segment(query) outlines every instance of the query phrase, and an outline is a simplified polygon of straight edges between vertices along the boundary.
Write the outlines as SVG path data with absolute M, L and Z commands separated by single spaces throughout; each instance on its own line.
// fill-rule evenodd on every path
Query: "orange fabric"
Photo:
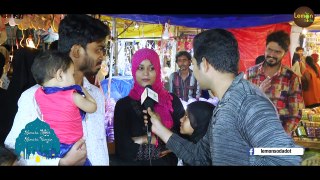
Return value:
M 316 73 L 314 71 L 310 66 L 306 64 L 306 68 L 303 74 L 303 75 L 307 72 L 309 72 L 311 76 L 311 78 L 308 82 L 308 89 L 304 91 L 303 92 L 303 96 L 305 104 L 305 106 L 308 106 L 313 104 L 320 103 L 320 78 L 318 78 Z

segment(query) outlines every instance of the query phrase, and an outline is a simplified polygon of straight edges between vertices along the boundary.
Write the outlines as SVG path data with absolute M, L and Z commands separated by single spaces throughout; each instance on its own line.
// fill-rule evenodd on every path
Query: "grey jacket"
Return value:
M 248 153 L 251 148 L 297 148 L 292 138 L 287 135 L 284 130 L 278 117 L 277 112 L 271 101 L 257 88 L 248 81 L 243 78 L 243 73 L 240 73 L 234 80 L 215 109 L 206 134 L 196 145 L 174 134 L 170 137 L 167 143 L 167 147 L 175 153 L 180 158 L 185 162 L 191 165 L 300 165 L 301 160 L 301 156 L 253 156 Z

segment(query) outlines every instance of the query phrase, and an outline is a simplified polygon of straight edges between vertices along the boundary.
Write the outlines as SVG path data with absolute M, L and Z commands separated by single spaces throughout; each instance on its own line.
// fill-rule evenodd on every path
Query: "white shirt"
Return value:
M 89 82 L 85 77 L 84 79 L 83 86 L 88 92 L 95 100 L 97 104 L 97 111 L 94 113 L 86 113 L 86 121 L 83 121 L 84 140 L 86 138 L 87 156 L 90 161 L 92 165 L 109 165 L 109 159 L 106 136 L 105 128 L 104 124 L 105 120 L 105 98 L 101 90 L 97 87 L 89 83 Z M 5 141 L 5 146 L 11 149 L 14 149 L 16 140 L 22 129 L 24 129 L 26 125 L 36 119 L 38 114 L 36 110 L 36 106 L 34 102 L 34 95 L 36 91 L 40 86 L 35 84 L 34 86 L 24 91 L 19 99 L 18 104 L 18 111 L 15 117 L 14 122 L 12 128 Z M 57 159 L 43 160 L 39 163 L 32 160 L 27 160 L 27 165 L 58 165 L 60 158 L 55 158 Z
M 300 65 L 301 64 L 297 61 L 293 64 L 292 68 L 291 68 L 294 73 L 300 77 L 302 76 Z

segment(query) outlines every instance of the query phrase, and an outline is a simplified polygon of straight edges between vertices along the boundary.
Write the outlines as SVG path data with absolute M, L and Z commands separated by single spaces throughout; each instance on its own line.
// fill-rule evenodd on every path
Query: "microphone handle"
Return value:
M 151 128 L 152 124 L 150 118 L 152 117 L 147 113 L 146 112 L 148 122 L 147 123 L 148 128 L 147 126 L 148 129 L 147 130 L 151 132 Z M 149 105 L 147 106 L 145 106 L 146 111 L 148 108 L 149 107 L 150 107 L 152 111 L 154 111 L 154 109 L 152 105 L 150 106 Z
M 152 124 L 150 118 L 151 118 L 149 114 L 147 114 L 148 119 L 147 117 L 148 120 L 147 125 L 147 136 L 148 144 L 151 144 L 152 137 L 151 134 L 152 130 L 151 129 Z
M 148 115 L 148 121 L 147 125 L 148 127 L 148 131 L 152 132 L 151 131 L 151 125 L 152 127 L 151 119 L 149 118 L 151 118 L 149 114 Z

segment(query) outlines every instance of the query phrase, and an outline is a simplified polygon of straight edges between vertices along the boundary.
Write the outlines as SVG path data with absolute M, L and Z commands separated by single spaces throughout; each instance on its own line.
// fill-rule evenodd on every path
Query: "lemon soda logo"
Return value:
M 311 25 L 314 21 L 314 14 L 312 10 L 308 7 L 304 6 L 303 7 L 299 7 L 299 8 L 295 10 L 294 15 L 294 21 L 297 26 L 302 27 L 307 27 Z

